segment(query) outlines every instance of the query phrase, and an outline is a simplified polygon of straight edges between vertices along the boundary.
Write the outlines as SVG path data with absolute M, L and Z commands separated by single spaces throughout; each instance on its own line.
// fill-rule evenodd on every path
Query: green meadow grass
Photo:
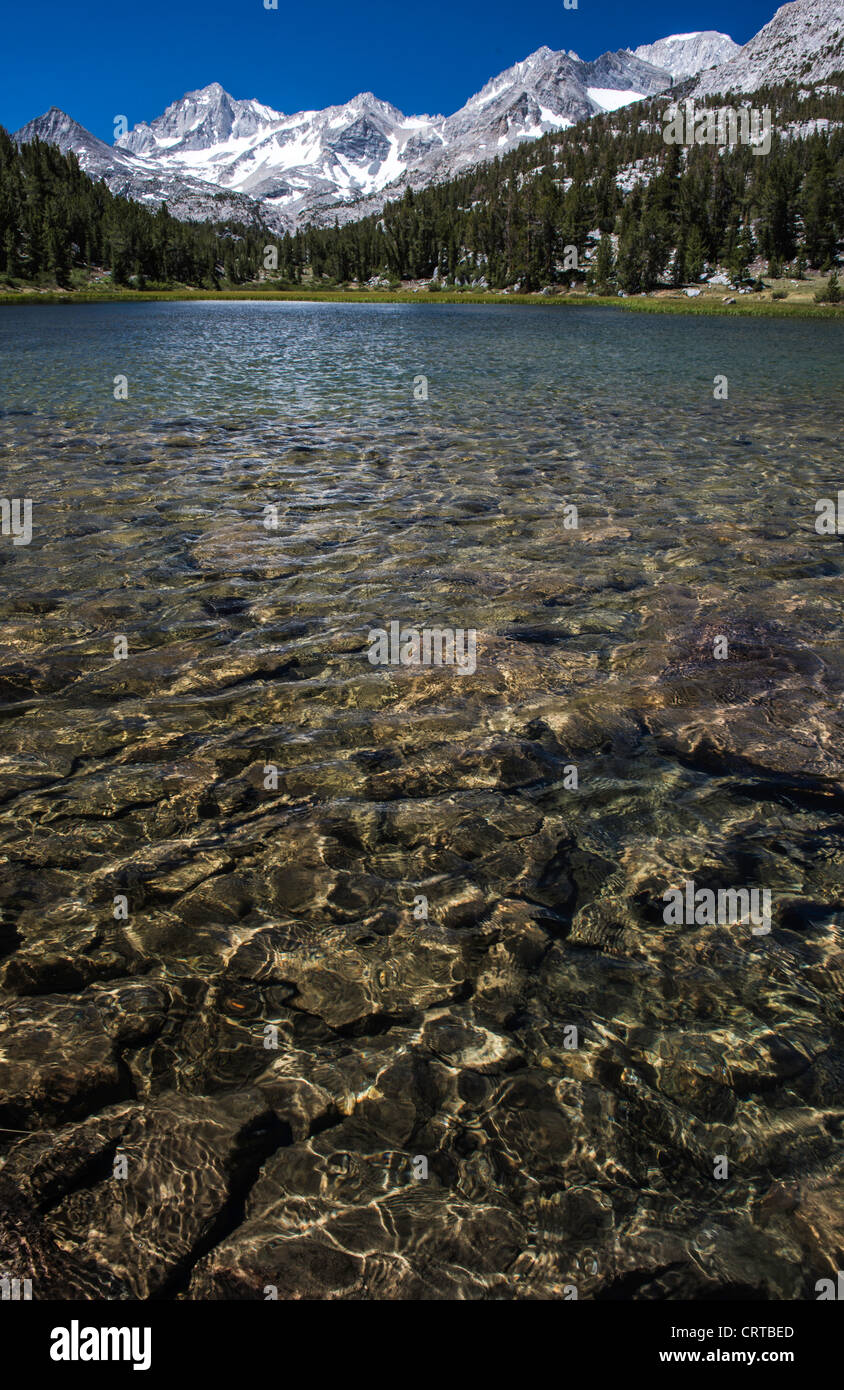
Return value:
M 16 305 L 228 300 L 323 302 L 328 303 L 528 305 L 554 308 L 591 306 L 619 308 L 636 312 L 783 318 L 806 317 L 836 318 L 844 315 L 844 305 L 819 305 L 807 299 L 799 301 L 755 301 L 745 296 L 730 306 L 715 298 L 696 300 L 650 296 L 622 298 L 610 296 L 519 294 L 463 292 L 308 290 L 304 288 L 284 291 L 183 289 L 147 291 L 127 290 L 47 292 L 28 291 L 0 294 L 0 305 Z

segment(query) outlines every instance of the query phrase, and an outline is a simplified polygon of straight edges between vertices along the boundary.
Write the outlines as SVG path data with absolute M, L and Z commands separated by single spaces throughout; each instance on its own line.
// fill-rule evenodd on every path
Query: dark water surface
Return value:
M 32 501 L 32 543 L 0 539 L 0 1182 L 18 1224 L 0 1231 L 0 1265 L 26 1273 L 20 1232 L 42 1252 L 40 1295 L 233 1297 L 451 1297 L 716 1297 L 815 1298 L 815 1282 L 841 1267 L 844 927 L 842 536 L 817 534 L 815 504 L 842 489 L 842 326 L 833 322 L 710 319 L 583 309 L 222 303 L 9 308 L 0 311 L 0 494 Z M 371 666 L 367 634 L 391 623 L 477 630 L 477 669 Z M 748 922 L 665 924 L 664 892 L 692 880 L 697 888 L 768 890 L 772 930 L 757 936 Z M 728 377 L 728 400 L 713 399 L 715 376 Z M 115 376 L 126 375 L 129 399 L 114 400 Z

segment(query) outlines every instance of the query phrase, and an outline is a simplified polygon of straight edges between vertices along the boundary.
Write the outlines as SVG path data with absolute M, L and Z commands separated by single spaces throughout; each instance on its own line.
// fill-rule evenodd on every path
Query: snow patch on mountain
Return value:
M 617 91 L 609 88 L 589 87 L 587 93 L 590 99 L 604 111 L 614 111 L 643 98 L 644 93 L 633 90 L 623 90 Z

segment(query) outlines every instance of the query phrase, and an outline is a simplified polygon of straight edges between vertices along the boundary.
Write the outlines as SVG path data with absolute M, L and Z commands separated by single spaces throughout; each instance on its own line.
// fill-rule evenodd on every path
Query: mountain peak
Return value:
M 390 104 L 382 100 L 370 91 L 362 91 L 353 96 L 345 105 L 349 107 L 375 107 L 379 109 L 387 109 L 396 110 Z
M 202 88 L 186 93 L 183 101 L 193 100 L 206 98 L 214 101 L 218 101 L 222 98 L 226 98 L 230 101 L 234 100 L 219 82 L 214 82 Z
M 97 149 L 109 155 L 110 147 L 93 135 L 60 108 L 52 105 L 46 112 L 27 123 L 14 134 L 13 138 L 19 145 L 36 139 L 40 139 L 54 145 L 64 153 L 70 150 L 77 151 L 83 148 L 90 149 Z
M 669 72 L 674 82 L 697 74 L 704 70 L 728 62 L 740 52 L 740 46 L 729 36 L 718 31 L 711 30 L 671 35 L 649 44 L 641 45 L 632 51 L 635 56 Z
M 80 130 L 84 129 L 76 121 L 60 108 L 54 105 L 44 113 L 28 122 L 16 134 L 39 127 L 43 129 L 64 127 L 73 128 Z

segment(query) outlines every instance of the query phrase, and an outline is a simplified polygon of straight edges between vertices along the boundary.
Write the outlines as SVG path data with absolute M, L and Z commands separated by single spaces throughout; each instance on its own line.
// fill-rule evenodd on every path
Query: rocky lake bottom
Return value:
M 177 1299 L 612 1299 L 815 1298 L 816 1282 L 844 1267 L 844 819 L 844 534 L 818 532 L 816 504 L 841 489 L 841 325 L 650 318 L 594 309 L 162 304 L 0 310 L 2 495 L 32 501 L 31 542 L 0 536 L 0 1268 L 32 1282 L 34 1298 Z M 476 632 L 476 667 L 371 664 L 369 633 L 393 624 Z M 665 921 L 665 892 L 683 886 L 768 891 L 770 931 L 732 920 Z

